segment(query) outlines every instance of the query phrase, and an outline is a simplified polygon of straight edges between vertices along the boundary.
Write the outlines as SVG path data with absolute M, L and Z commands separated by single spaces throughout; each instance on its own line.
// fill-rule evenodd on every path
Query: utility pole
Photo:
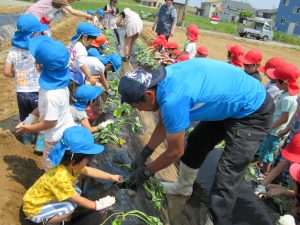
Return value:
M 189 0 L 185 0 L 185 4 L 183 12 L 181 24 L 179 25 L 184 26 L 185 24 L 185 17 L 189 3 Z

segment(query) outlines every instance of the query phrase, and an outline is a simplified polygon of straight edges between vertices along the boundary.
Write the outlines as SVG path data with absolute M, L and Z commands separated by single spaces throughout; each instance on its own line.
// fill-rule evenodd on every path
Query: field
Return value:
M 22 220 L 19 217 L 19 210 L 22 203 L 22 197 L 27 188 L 33 183 L 40 173 L 39 166 L 39 162 L 40 158 L 32 153 L 32 147 L 25 147 L 17 141 L 13 135 L 8 131 L 0 130 L 0 171 L 1 175 L 0 184 L 1 188 L 0 197 L 2 201 L 0 203 L 0 213 L 1 219 L 0 224 L 12 225 L 23 224 Z M 244 46 L 246 50 L 253 48 L 258 48 L 263 52 L 264 58 L 263 62 L 273 56 L 279 56 L 290 62 L 295 64 L 300 68 L 299 54 L 298 50 L 282 47 L 265 45 L 262 41 L 254 43 L 243 40 L 237 40 L 230 36 L 225 36 L 221 34 L 214 34 L 205 32 L 200 30 L 198 45 L 205 45 L 209 51 L 209 57 L 224 61 L 226 60 L 226 45 L 234 43 Z M 0 100 L 1 104 L 0 109 L 0 126 L 4 129 L 10 129 L 14 133 L 14 126 L 18 123 L 17 114 L 18 113 L 13 80 L 8 78 L 3 78 L 2 71 L 6 55 L 1 53 L 0 58 Z M 83 20 L 69 16 L 61 22 L 51 27 L 53 33 L 53 37 L 67 44 L 75 31 L 76 24 Z M 75 7 L 81 7 L 85 5 L 86 9 L 101 8 L 105 1 L 101 0 L 96 7 L 94 1 L 90 3 L 87 1 L 73 3 Z M 174 36 L 169 40 L 178 42 L 182 46 L 186 39 L 185 35 L 185 31 L 181 29 L 177 29 Z M 149 44 L 156 34 L 151 29 L 151 25 L 145 25 L 142 36 Z M 25 11 L 25 8 L 16 7 L 9 7 L 9 13 Z M 120 8 L 127 6 L 132 7 L 137 7 L 135 2 L 124 4 L 120 3 Z M 8 11 L 8 7 L 0 6 L 0 12 Z M 268 81 L 263 75 L 264 82 Z

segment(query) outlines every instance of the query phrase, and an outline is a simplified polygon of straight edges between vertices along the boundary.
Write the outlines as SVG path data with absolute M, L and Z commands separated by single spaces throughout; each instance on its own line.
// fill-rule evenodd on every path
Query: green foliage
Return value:
M 152 53 L 147 49 L 147 45 L 141 40 L 139 38 L 136 42 L 136 51 L 135 53 L 137 61 L 139 62 L 142 67 L 149 68 L 153 70 L 158 69 L 160 66 L 156 59 L 154 58 Z
M 291 208 L 291 204 L 290 200 L 287 199 L 287 198 L 280 196 L 275 197 L 271 198 L 273 199 L 274 203 L 278 205 L 281 213 L 282 215 L 286 213 L 286 212 L 290 212 Z
M 115 213 L 111 215 L 102 223 L 99 225 L 105 225 L 110 219 L 115 218 L 112 223 L 112 225 L 119 225 L 123 222 L 121 221 L 127 221 L 131 219 L 132 218 L 138 218 L 141 222 L 142 220 L 145 224 L 152 225 L 163 225 L 159 218 L 152 216 L 150 216 L 143 212 L 136 210 L 131 210 L 133 211 L 125 212 L 121 212 Z
M 288 34 L 286 34 L 281 32 L 275 31 L 277 32 L 274 32 L 273 40 L 276 41 L 277 41 L 285 43 L 299 45 L 300 47 L 300 37 L 294 35 Z
M 165 201 L 164 189 L 162 184 L 155 178 L 154 177 L 150 177 L 150 178 L 147 182 L 143 184 L 144 189 L 147 195 L 150 197 L 152 202 L 154 206 L 157 210 L 160 210 Z
M 248 10 L 244 10 L 240 12 L 239 17 L 245 18 L 252 17 L 253 13 L 253 12 Z

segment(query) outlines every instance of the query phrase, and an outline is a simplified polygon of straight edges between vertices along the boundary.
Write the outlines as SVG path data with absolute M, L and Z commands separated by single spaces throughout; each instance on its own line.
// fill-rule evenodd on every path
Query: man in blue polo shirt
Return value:
M 149 73 L 140 69 L 128 72 L 120 79 L 119 92 L 123 101 L 142 111 L 159 111 L 159 120 L 153 133 L 148 143 L 132 165 L 134 171 L 129 181 L 130 185 L 140 185 L 156 172 L 170 165 L 181 157 L 178 180 L 174 183 L 168 182 L 163 183 L 166 192 L 170 194 L 177 194 L 187 196 L 191 195 L 193 182 L 196 178 L 198 169 L 205 159 L 207 155 L 221 140 L 225 139 L 225 148 L 219 162 L 212 189 L 210 210 L 212 214 L 214 225 L 231 225 L 231 215 L 237 196 L 238 188 L 246 167 L 251 161 L 261 141 L 265 138 L 272 124 L 272 116 L 274 112 L 274 105 L 272 100 L 258 80 L 254 79 L 238 68 L 226 63 L 210 59 L 201 59 L 197 58 L 172 65 Z M 169 147 L 157 159 L 145 166 L 146 161 L 158 145 L 166 139 Z M 185 131 L 190 125 L 190 121 L 201 121 L 189 135 L 186 147 L 184 146 L 185 138 Z

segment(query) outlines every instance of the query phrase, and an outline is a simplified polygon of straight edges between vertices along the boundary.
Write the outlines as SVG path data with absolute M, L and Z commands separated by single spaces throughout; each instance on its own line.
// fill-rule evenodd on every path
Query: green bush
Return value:
M 300 37 L 294 36 L 296 35 L 287 34 L 280 32 L 276 31 L 275 33 L 274 31 L 274 35 L 273 40 L 276 41 L 282 42 L 290 44 L 300 45 Z

